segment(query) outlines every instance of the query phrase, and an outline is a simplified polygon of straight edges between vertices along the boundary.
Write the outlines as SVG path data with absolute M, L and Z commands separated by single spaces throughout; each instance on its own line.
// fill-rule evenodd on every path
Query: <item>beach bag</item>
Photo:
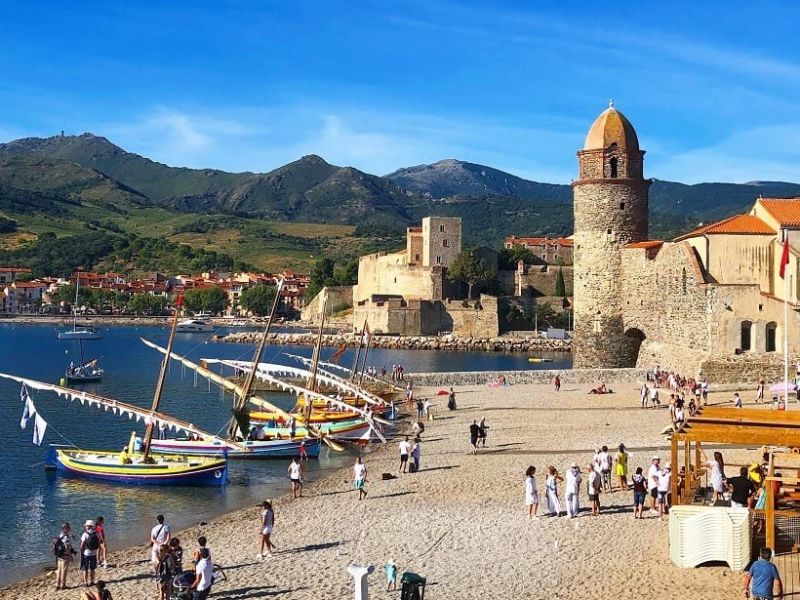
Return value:
M 89 550 L 94 551 L 98 550 L 100 546 L 100 542 L 99 535 L 94 531 L 89 534 L 89 536 L 86 541 L 86 546 Z
M 54 539 L 51 544 L 53 555 L 57 558 L 63 558 L 66 554 L 66 546 L 60 536 Z
M 159 562 L 156 571 L 156 580 L 159 584 L 163 584 L 169 582 L 172 577 L 172 571 L 169 560 L 170 556 L 166 554 Z

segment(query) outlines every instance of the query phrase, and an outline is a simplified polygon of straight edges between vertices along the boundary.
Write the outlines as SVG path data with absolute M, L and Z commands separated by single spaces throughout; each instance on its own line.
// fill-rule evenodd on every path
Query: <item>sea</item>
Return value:
M 64 444 L 96 449 L 117 449 L 126 443 L 133 430 L 143 430 L 143 424 L 62 398 L 53 393 L 30 390 L 37 412 L 49 423 L 41 447 L 32 443 L 32 424 L 21 430 L 22 405 L 18 383 L 0 378 L 0 517 L 6 542 L 0 546 L 0 586 L 35 575 L 53 564 L 50 545 L 65 520 L 79 533 L 84 521 L 104 515 L 110 550 L 146 542 L 157 514 L 164 514 L 173 530 L 192 527 L 202 532 L 202 524 L 223 513 L 251 506 L 288 491 L 287 461 L 232 461 L 229 466 L 230 485 L 219 488 L 184 488 L 141 486 L 124 486 L 61 476 L 43 468 L 49 444 Z M 169 335 L 166 326 L 102 326 L 103 339 L 83 342 L 84 358 L 97 358 L 106 372 L 102 382 L 84 386 L 86 390 L 144 407 L 151 405 L 162 354 L 143 345 L 141 337 L 165 346 Z M 80 363 L 81 349 L 77 341 L 58 341 L 56 325 L 0 323 L 0 372 L 58 384 L 70 362 Z M 552 363 L 530 364 L 525 353 L 491 353 L 371 349 L 368 362 L 376 367 L 402 364 L 406 372 L 484 371 L 571 367 L 571 357 L 555 353 Z M 230 416 L 231 396 L 173 361 L 167 377 L 160 410 L 211 432 L 223 433 Z M 248 344 L 214 343 L 209 332 L 176 335 L 174 351 L 195 361 L 203 358 L 252 359 L 254 348 Z M 307 482 L 352 462 L 356 449 L 335 452 L 324 446 L 318 460 L 309 461 Z M 286 353 L 310 356 L 311 347 L 267 346 L 262 361 L 301 366 Z M 293 406 L 294 396 L 268 393 L 269 399 L 287 409 Z M 348 349 L 341 359 L 341 364 L 351 366 L 356 354 Z M 325 361 L 336 349 L 324 348 L 321 356 Z M 215 334 L 229 331 L 221 327 Z

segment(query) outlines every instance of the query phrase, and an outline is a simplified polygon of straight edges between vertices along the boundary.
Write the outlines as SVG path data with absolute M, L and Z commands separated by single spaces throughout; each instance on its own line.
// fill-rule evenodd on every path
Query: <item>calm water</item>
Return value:
M 57 533 L 61 522 L 70 521 L 77 532 L 84 520 L 105 515 L 111 548 L 145 542 L 156 513 L 164 513 L 173 528 L 189 526 L 275 495 L 287 490 L 286 461 L 233 461 L 229 468 L 230 484 L 224 488 L 181 488 L 125 487 L 57 476 L 44 471 L 43 462 L 49 442 L 94 448 L 118 448 L 127 441 L 133 426 L 131 420 L 62 399 L 55 394 L 30 390 L 37 408 L 49 424 L 42 447 L 33 446 L 31 425 L 24 431 L 19 426 L 22 409 L 18 384 L 0 379 L 0 489 L 3 495 L 0 510 L 5 539 L 25 542 L 0 544 L 0 559 L 6 567 L 0 571 L 0 585 L 30 575 L 51 561 L 49 542 Z M 86 356 L 101 357 L 105 380 L 86 389 L 142 406 L 150 406 L 161 355 L 140 343 L 140 336 L 166 346 L 168 330 L 158 327 L 105 327 L 102 340 L 83 342 Z M 79 362 L 78 342 L 57 340 L 55 327 L 0 323 L 0 371 L 56 383 L 70 361 Z M 427 351 L 370 350 L 370 363 L 378 367 L 402 363 L 408 372 L 568 368 L 571 359 L 554 357 L 555 362 L 544 365 L 529 365 L 526 354 L 462 353 Z M 232 399 L 201 379 L 195 384 L 193 374 L 173 363 L 162 400 L 162 411 L 186 419 L 211 432 L 224 431 Z M 174 350 L 193 359 L 208 358 L 251 359 L 253 350 L 250 345 L 209 343 L 210 334 L 178 334 Z M 336 453 L 323 448 L 320 459 L 309 464 L 308 479 L 351 462 L 352 452 Z M 263 360 L 298 366 L 284 352 L 310 356 L 311 348 L 268 347 Z M 293 404 L 290 396 L 272 395 L 272 400 L 287 408 Z M 354 353 L 348 350 L 341 363 L 352 364 Z M 323 360 L 335 351 L 324 349 Z

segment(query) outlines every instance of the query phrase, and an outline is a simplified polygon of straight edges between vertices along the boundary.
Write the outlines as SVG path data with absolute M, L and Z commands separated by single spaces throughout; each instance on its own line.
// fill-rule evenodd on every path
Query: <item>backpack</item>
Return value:
M 89 535 L 86 541 L 86 546 L 89 550 L 94 551 L 98 550 L 100 546 L 100 540 L 99 536 L 96 531 L 92 531 Z
M 157 567 L 155 576 L 158 583 L 166 583 L 170 581 L 172 576 L 171 568 L 170 563 L 170 555 L 165 555 L 159 562 Z
M 53 540 L 52 545 L 52 551 L 54 556 L 58 558 L 63 558 L 66 554 L 66 546 L 60 535 Z

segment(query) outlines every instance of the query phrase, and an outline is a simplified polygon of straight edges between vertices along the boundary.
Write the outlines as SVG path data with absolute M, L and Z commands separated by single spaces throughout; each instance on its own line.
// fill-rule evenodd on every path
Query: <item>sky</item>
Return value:
M 399 168 L 451 158 L 484 164 L 539 181 L 568 184 L 577 174 L 576 152 L 594 118 L 613 101 L 635 126 L 646 155 L 646 176 L 682 182 L 775 180 L 800 181 L 800 47 L 795 43 L 798 8 L 791 2 L 701 2 L 469 1 L 317 1 L 65 2 L 7 3 L 0 21 L 0 142 L 23 137 L 92 132 L 128 150 L 170 165 L 265 172 L 310 153 L 319 154 L 329 162 L 383 175 Z

